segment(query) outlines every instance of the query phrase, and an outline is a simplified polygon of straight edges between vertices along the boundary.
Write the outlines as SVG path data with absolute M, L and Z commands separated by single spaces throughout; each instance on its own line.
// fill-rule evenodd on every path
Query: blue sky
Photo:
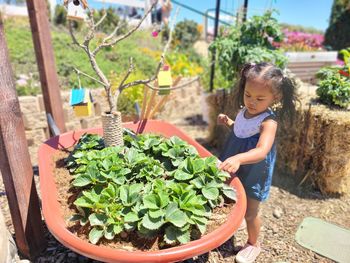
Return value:
M 333 0 L 249 0 L 248 9 L 248 17 L 255 15 L 262 14 L 267 9 L 272 7 L 279 11 L 279 15 L 275 15 L 280 22 L 285 22 L 291 24 L 307 26 L 313 27 L 318 29 L 325 30 L 328 26 L 328 22 L 330 15 Z M 176 1 L 189 6 L 199 11 L 203 12 L 216 6 L 216 0 L 176 0 Z M 235 13 L 238 7 L 243 5 L 244 0 L 221 0 L 221 9 L 230 12 Z M 199 23 L 203 23 L 203 19 L 200 15 L 185 9 L 181 8 L 177 21 L 180 21 L 184 19 L 192 19 Z M 108 6 L 108 4 L 90 0 L 89 1 L 90 6 L 95 7 Z M 173 4 L 175 8 L 177 5 Z

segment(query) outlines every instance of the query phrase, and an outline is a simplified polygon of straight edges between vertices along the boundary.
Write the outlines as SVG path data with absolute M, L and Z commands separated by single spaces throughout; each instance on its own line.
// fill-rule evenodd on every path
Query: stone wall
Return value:
M 22 112 L 25 129 L 31 160 L 33 165 L 37 165 L 37 153 L 39 145 L 49 138 L 49 130 L 47 124 L 44 103 L 42 94 L 37 96 L 23 96 L 19 97 L 20 106 Z M 62 91 L 61 94 L 63 105 L 64 117 L 67 131 L 82 129 L 93 127 L 98 127 L 102 126 L 100 117 L 101 113 L 107 109 L 107 103 L 104 91 L 102 88 L 92 90 L 92 95 L 94 100 L 94 104 L 92 115 L 88 117 L 76 117 L 72 108 L 69 104 L 70 91 Z M 179 117 L 183 112 L 193 110 L 193 101 L 198 99 L 202 89 L 198 81 L 195 81 L 183 88 L 173 91 L 168 101 L 159 114 L 154 117 L 160 118 L 171 122 Z M 186 78 L 187 79 L 182 79 L 179 85 L 189 82 L 192 79 Z M 130 119 L 125 116 L 124 121 L 130 121 Z

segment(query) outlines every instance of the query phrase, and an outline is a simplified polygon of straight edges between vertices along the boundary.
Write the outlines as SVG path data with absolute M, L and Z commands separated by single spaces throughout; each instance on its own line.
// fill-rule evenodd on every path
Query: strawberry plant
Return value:
M 340 107 L 346 109 L 350 104 L 350 79 L 349 75 L 350 71 L 350 65 L 349 63 L 343 66 L 330 66 L 321 68 L 317 73 L 317 77 L 319 78 L 318 89 L 317 87 L 316 93 L 319 97 L 320 101 L 326 104 Z
M 217 157 L 200 158 L 194 147 L 177 137 L 165 138 L 151 134 L 131 136 L 129 132 L 124 134 L 125 146 L 104 147 L 102 139 L 97 135 L 86 134 L 81 137 L 71 154 L 66 160 L 66 165 L 72 176 L 72 186 L 80 192 L 74 204 L 78 213 L 75 217 L 82 226 L 88 224 L 89 230 L 89 241 L 95 245 L 102 238 L 110 240 L 123 233 L 123 236 L 134 233 L 147 238 L 160 237 L 164 245 L 174 245 L 188 243 L 197 233 L 204 234 L 213 208 L 223 205 L 226 200 L 236 200 L 235 190 L 224 183 L 231 175 L 217 169 Z

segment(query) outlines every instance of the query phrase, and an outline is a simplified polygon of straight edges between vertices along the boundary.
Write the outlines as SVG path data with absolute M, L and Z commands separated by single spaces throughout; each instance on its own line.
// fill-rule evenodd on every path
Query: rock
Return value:
M 273 216 L 278 219 L 282 216 L 283 212 L 281 208 L 280 207 L 276 207 L 273 212 Z

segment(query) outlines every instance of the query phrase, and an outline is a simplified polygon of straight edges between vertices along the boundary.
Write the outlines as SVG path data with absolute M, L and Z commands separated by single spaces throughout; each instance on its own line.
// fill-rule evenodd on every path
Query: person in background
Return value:
M 159 24 L 164 23 L 162 24 L 167 25 L 169 21 L 170 13 L 172 9 L 172 5 L 170 1 L 171 0 L 158 0 L 157 4 L 156 4 L 155 8 L 152 12 L 152 24 L 156 23 Z M 156 0 L 152 0 L 151 4 L 154 4 Z

